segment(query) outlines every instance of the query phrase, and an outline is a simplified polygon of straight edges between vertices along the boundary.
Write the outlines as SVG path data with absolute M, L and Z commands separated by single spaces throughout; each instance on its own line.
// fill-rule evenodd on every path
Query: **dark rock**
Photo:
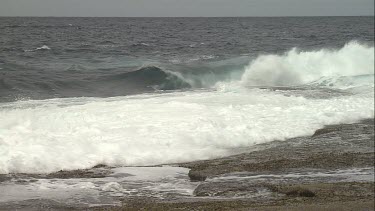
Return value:
M 340 129 L 339 127 L 327 127 L 325 128 L 324 128 L 316 130 L 312 137 L 314 137 L 325 134 L 331 133 L 337 131 L 341 130 Z
M 254 197 L 258 197 L 260 193 L 270 192 L 271 190 L 267 187 L 262 184 L 254 183 L 247 181 L 211 181 L 200 184 L 194 191 L 194 195 L 200 197 L 204 197 L 208 196 L 213 197 L 227 197 L 225 198 L 240 197 L 247 198 Z
M 57 172 L 51 173 L 47 175 L 46 174 L 46 178 L 57 178 L 62 179 L 81 178 L 103 178 L 107 176 L 107 175 L 111 173 L 111 171 L 107 169 L 94 168 L 92 169 L 87 169 L 73 170 L 69 171 L 61 170 Z
M 207 177 L 205 174 L 200 171 L 198 171 L 190 170 L 188 174 L 189 177 L 191 181 L 195 182 L 198 181 L 205 181 Z
M 107 166 L 103 164 L 99 164 L 93 167 L 94 168 L 106 168 Z
M 10 176 L 7 174 L 0 174 L 0 183 L 3 182 L 5 182 L 11 180 L 11 176 Z
M 315 193 L 307 189 L 299 188 L 294 189 L 290 190 L 285 193 L 287 196 L 296 197 L 315 197 L 316 195 Z

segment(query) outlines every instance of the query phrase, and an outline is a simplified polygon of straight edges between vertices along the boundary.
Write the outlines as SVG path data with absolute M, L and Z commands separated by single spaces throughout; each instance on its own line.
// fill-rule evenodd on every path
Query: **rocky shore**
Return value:
M 312 137 L 301 137 L 283 141 L 270 143 L 258 146 L 254 151 L 224 158 L 179 164 L 179 166 L 190 168 L 189 176 L 192 181 L 202 181 L 194 191 L 195 199 L 166 202 L 136 200 L 125 202 L 122 208 L 109 208 L 116 210 L 147 209 L 160 210 L 303 210 L 374 210 L 374 181 L 358 181 L 346 182 L 334 177 L 329 180 L 316 177 L 309 180 L 303 180 L 303 172 L 322 172 L 326 171 L 331 173 L 345 169 L 369 168 L 373 172 L 374 162 L 374 119 L 368 119 L 358 123 L 350 124 L 331 125 L 316 131 Z M 267 180 L 248 181 L 260 175 L 284 175 L 292 173 L 301 176 L 295 180 L 287 180 L 281 181 L 269 176 Z M 218 180 L 214 178 L 237 175 L 241 178 L 249 177 L 249 179 L 229 180 Z M 263 190 L 271 195 L 264 197 L 247 197 L 251 194 L 255 195 Z
M 66 205 L 46 200 L 35 200 L 16 204 L 0 203 L 0 210 L 38 210 L 42 209 L 63 210 L 81 209 L 92 210 L 262 210 L 361 210 L 374 210 L 374 119 L 368 119 L 357 123 L 349 124 L 331 125 L 316 131 L 312 137 L 301 137 L 259 145 L 245 153 L 217 159 L 175 164 L 173 165 L 190 169 L 187 179 L 195 187 L 192 196 L 176 196 L 172 194 L 162 198 L 152 197 L 121 196 L 121 205 L 115 206 L 79 207 Z M 112 168 L 105 166 L 98 166 L 94 169 L 71 171 L 67 172 L 63 171 L 47 175 L 32 175 L 34 179 L 49 178 L 69 179 L 74 178 L 105 178 L 110 174 Z M 21 179 L 31 175 L 0 175 L 0 183 L 15 178 Z

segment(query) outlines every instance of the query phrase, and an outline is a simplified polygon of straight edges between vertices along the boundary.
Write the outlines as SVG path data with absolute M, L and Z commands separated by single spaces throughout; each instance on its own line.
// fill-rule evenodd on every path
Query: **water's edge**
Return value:
M 255 207 L 265 209 L 271 205 L 281 209 L 292 206 L 297 207 L 302 205 L 307 206 L 312 206 L 313 210 L 319 210 L 322 204 L 332 208 L 341 208 L 343 201 L 347 206 L 342 209 L 353 208 L 373 208 L 374 184 L 373 164 L 374 160 L 374 119 L 367 119 L 358 123 L 350 124 L 331 125 L 316 131 L 312 137 L 300 137 L 281 142 L 275 142 L 259 145 L 257 150 L 223 158 L 179 164 L 172 164 L 172 166 L 114 168 L 106 166 L 98 166 L 92 169 L 71 171 L 62 171 L 45 175 L 16 174 L 0 175 L 0 186 L 7 191 L 6 187 L 13 190 L 14 198 L 26 200 L 12 200 L 8 191 L 8 202 L 3 194 L 0 210 L 35 210 L 46 208 L 55 210 L 78 209 L 126 209 L 155 208 L 163 210 L 167 209 L 213 209 L 218 206 L 221 210 Z M 28 187 L 32 194 L 39 193 L 39 197 L 27 197 L 27 191 L 22 191 L 22 187 Z M 40 193 L 48 189 L 49 196 Z M 80 203 L 71 199 L 79 196 Z M 49 197 L 57 193 L 56 198 Z M 17 187 L 21 192 L 17 194 Z

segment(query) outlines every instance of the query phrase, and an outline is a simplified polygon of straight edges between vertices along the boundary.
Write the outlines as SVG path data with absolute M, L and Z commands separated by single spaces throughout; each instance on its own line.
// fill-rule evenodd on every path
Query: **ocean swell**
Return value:
M 186 81 L 181 78 L 175 73 L 169 72 L 161 69 L 155 66 L 147 66 L 134 71 L 112 75 L 105 77 L 105 80 L 116 81 L 122 81 L 131 82 L 135 84 L 142 84 L 143 87 L 152 87 L 159 90 L 173 90 L 187 88 L 191 88 L 191 85 Z

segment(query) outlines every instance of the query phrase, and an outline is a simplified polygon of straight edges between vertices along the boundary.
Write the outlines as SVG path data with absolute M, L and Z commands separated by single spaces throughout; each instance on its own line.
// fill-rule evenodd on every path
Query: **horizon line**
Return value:
M 2 18 L 6 17 L 7 18 L 276 18 L 274 17 L 278 18 L 299 17 L 374 17 L 374 13 L 373 15 L 306 15 L 300 16 L 296 15 L 282 16 L 22 16 L 24 15 L 18 16 L 0 16 Z

